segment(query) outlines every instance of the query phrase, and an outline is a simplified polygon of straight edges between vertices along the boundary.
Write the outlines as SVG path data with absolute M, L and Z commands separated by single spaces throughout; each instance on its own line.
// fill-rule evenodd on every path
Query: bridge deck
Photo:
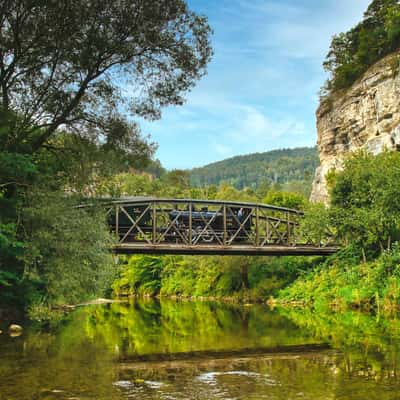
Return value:
M 270 256 L 326 256 L 334 254 L 338 249 L 334 247 L 298 246 L 290 246 L 270 245 L 266 246 L 238 245 L 223 246 L 217 245 L 202 245 L 188 246 L 173 244 L 167 244 L 147 245 L 130 243 L 116 245 L 113 250 L 117 254 L 166 254 L 189 255 L 225 255 Z

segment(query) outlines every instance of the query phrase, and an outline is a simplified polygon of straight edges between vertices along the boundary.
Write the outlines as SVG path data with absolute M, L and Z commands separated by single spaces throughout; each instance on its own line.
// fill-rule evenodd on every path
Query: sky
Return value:
M 315 112 L 318 105 L 318 92 L 327 77 L 322 65 L 333 35 L 349 29 L 361 20 L 370 0 L 188 0 L 189 7 L 194 11 L 207 16 L 214 31 L 211 39 L 214 51 L 214 56 L 208 67 L 208 73 L 186 97 L 187 101 L 183 106 L 165 108 L 160 120 L 153 122 L 141 121 L 142 131 L 150 136 L 159 145 L 156 156 L 167 169 L 183 169 L 201 166 L 236 155 L 303 146 L 314 146 L 316 142 L 316 129 Z

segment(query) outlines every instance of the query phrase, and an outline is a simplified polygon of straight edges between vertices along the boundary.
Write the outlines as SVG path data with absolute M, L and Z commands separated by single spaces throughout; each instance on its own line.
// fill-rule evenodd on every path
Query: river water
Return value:
M 4 333 L 0 337 L 0 400 L 46 399 L 51 400 L 103 399 L 108 400 L 135 399 L 202 399 L 206 400 L 217 399 L 274 399 L 278 400 L 303 399 L 325 399 L 374 400 L 400 399 L 400 378 L 398 370 L 400 359 L 400 321 L 350 312 L 342 314 L 297 310 L 271 310 L 264 305 L 242 306 L 205 302 L 143 301 L 130 304 L 119 303 L 83 307 L 72 313 L 66 323 L 52 332 L 43 332 L 32 327 L 25 330 L 21 336 L 13 338 Z

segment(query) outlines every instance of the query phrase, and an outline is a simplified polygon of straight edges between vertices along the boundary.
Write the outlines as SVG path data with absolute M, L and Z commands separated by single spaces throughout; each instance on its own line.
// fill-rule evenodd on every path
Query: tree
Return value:
M 135 137 L 139 127 L 123 118 L 122 114 L 158 118 L 162 107 L 171 104 L 182 104 L 184 95 L 204 73 L 211 54 L 209 38 L 210 28 L 205 17 L 190 12 L 184 0 L 73 0 L 66 2 L 55 0 L 3 0 L 0 5 L 0 114 L 5 115 L 11 112 L 19 116 L 3 143 L 4 150 L 31 153 L 46 145 L 60 127 L 67 131 L 76 132 L 98 142 L 130 149 L 132 144 L 129 138 Z
M 398 0 L 373 0 L 368 7 L 364 15 L 364 19 L 368 24 L 377 25 L 381 23 L 382 17 L 386 12 L 388 8 L 398 5 Z
M 302 194 L 285 192 L 277 191 L 270 191 L 263 200 L 264 203 L 276 206 L 284 207 L 294 209 L 304 209 L 307 202 L 305 198 Z
M 46 191 L 34 191 L 27 194 L 26 204 L 20 215 L 24 222 L 24 231 L 23 236 L 25 252 L 18 259 L 23 260 L 24 274 L 22 281 L 26 287 L 31 286 L 24 292 L 25 300 L 30 303 L 75 303 L 94 296 L 98 296 L 104 293 L 111 283 L 115 270 L 109 249 L 114 244 L 106 224 L 105 211 L 101 207 L 85 208 L 75 207 L 76 203 L 73 198 L 62 197 L 57 193 Z
M 331 73 L 331 77 L 326 86 L 328 94 L 338 89 L 342 89 L 347 88 L 357 79 L 373 64 L 386 55 L 398 49 L 400 45 L 400 5 L 398 0 L 373 0 L 365 13 L 362 21 L 346 33 L 341 33 L 333 37 L 329 52 L 323 65 L 326 70 Z
M 182 104 L 185 95 L 205 72 L 212 53 L 209 38 L 211 30 L 205 17 L 197 15 L 189 10 L 184 0 L 72 0 L 65 2 L 54 0 L 0 0 L 0 293 L 0 301 L 14 297 L 27 304 L 37 301 L 77 301 L 89 295 L 97 295 L 112 270 L 107 256 L 110 245 L 108 228 L 104 223 L 104 215 L 73 207 L 81 203 L 81 195 L 95 194 L 104 177 L 136 168 L 142 171 L 156 148 L 141 132 L 134 117 L 159 118 L 163 106 Z M 153 191 L 151 182 L 144 181 L 143 185 Z
M 318 245 L 323 245 L 329 243 L 329 238 L 334 235 L 331 231 L 332 224 L 331 220 L 330 211 L 323 203 L 310 203 L 306 205 L 304 216 L 300 221 L 300 225 L 299 229 L 303 241 L 307 243 L 312 243 Z
M 400 206 L 398 200 L 400 193 L 400 154 L 396 152 L 384 152 L 377 156 L 373 156 L 366 153 L 359 153 L 345 162 L 344 170 L 334 175 L 332 180 L 331 201 L 331 220 L 339 237 L 347 244 L 352 243 L 375 254 L 385 248 L 389 248 L 393 242 L 400 240 Z

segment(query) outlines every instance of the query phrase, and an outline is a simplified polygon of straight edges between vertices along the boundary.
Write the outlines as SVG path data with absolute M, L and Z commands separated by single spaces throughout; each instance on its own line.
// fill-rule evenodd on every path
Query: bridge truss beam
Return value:
M 110 202 L 106 205 L 109 224 L 117 239 L 114 251 L 120 254 L 144 253 L 155 254 L 209 254 L 232 255 L 328 255 L 338 250 L 328 242 L 315 244 L 306 241 L 300 236 L 299 225 L 303 213 L 296 210 L 262 204 L 204 200 L 160 199 L 139 199 L 135 198 Z

